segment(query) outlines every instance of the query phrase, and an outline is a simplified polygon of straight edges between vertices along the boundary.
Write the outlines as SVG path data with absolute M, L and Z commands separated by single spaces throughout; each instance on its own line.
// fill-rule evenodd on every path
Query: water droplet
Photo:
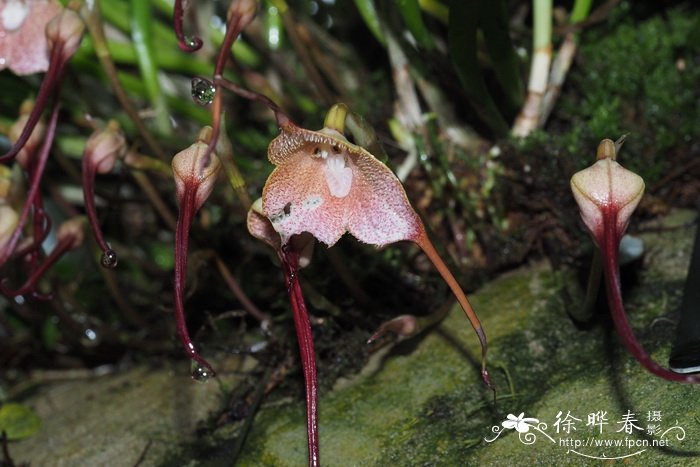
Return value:
M 192 48 L 196 47 L 198 44 L 198 42 L 196 38 L 192 36 L 185 36 L 184 39 L 185 44 L 189 47 Z
M 207 382 L 212 376 L 212 371 L 197 362 L 192 361 L 192 368 L 191 375 L 193 380 L 200 382 Z
M 92 328 L 86 328 L 81 336 L 80 341 L 83 346 L 88 347 L 95 347 L 100 343 L 101 339 L 100 335 Z
M 101 259 L 101 265 L 106 268 L 112 269 L 116 267 L 118 263 L 118 258 L 117 254 L 114 250 L 108 249 L 103 252 Z
M 205 106 L 211 104 L 215 95 L 215 88 L 212 82 L 203 78 L 196 77 L 191 80 L 191 94 L 193 99 L 197 104 Z

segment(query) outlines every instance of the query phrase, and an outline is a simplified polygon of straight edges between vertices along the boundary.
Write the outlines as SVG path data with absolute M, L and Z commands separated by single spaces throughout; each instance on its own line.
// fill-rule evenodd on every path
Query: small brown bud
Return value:
M 109 173 L 114 167 L 118 158 L 123 154 L 126 148 L 126 144 L 125 139 L 116 121 L 110 121 L 107 127 L 103 129 L 94 131 L 87 142 L 84 153 L 84 157 L 88 158 L 88 162 L 94 167 L 96 173 L 103 174 Z
M 61 43 L 63 50 L 63 58 L 67 59 L 73 55 L 77 50 L 80 44 L 85 27 L 84 23 L 76 11 L 65 9 L 54 18 L 47 24 L 46 31 L 46 35 L 50 48 Z

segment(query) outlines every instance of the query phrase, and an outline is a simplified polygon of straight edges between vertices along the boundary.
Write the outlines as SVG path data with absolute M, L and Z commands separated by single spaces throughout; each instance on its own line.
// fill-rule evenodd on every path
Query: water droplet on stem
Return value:
M 118 255 L 114 250 L 108 249 L 103 252 L 101 259 L 101 265 L 106 268 L 112 269 L 116 267 L 118 263 Z
M 194 101 L 198 104 L 203 106 L 210 105 L 214 98 L 216 91 L 215 87 L 212 82 L 206 79 L 198 77 L 196 77 L 191 80 L 191 94 Z
M 207 382 L 212 376 L 212 371 L 204 366 L 195 361 L 192 361 L 192 368 L 191 375 L 193 380 L 200 382 Z

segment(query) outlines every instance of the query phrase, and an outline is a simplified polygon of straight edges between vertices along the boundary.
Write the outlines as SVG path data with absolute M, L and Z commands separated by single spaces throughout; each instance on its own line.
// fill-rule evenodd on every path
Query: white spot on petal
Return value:
M 2 25 L 5 30 L 10 31 L 15 31 L 21 27 L 28 15 L 29 11 L 29 6 L 24 3 L 26 2 L 19 0 L 10 0 L 6 5 L 2 12 Z
M 343 154 L 329 154 L 326 160 L 326 164 L 324 168 L 324 172 L 327 184 L 330 191 L 331 195 L 338 198 L 342 198 L 348 195 L 352 184 L 353 173 L 350 167 L 346 167 L 345 162 L 345 158 Z

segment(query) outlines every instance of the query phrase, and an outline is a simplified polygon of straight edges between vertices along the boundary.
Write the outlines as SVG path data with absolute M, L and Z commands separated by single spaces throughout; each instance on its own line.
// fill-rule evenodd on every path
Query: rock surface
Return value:
M 542 263 L 505 274 L 471 296 L 490 339 L 489 366 L 498 386 L 497 403 L 494 408 L 491 392 L 482 384 L 478 370 L 479 345 L 467 321 L 456 307 L 440 325 L 414 338 L 374 354 L 360 374 L 339 380 L 333 389 L 320 395 L 321 461 L 328 466 L 367 465 L 589 465 L 593 460 L 616 458 L 633 465 L 686 465 L 699 460 L 687 456 L 700 454 L 700 387 L 663 381 L 646 372 L 623 349 L 605 312 L 587 329 L 578 329 L 568 317 L 564 307 L 578 304 L 562 295 L 562 282 L 572 280 L 573 273 L 555 273 Z M 189 380 L 185 367 L 174 371 L 140 369 L 87 381 L 76 381 L 44 386 L 26 402 L 43 418 L 43 429 L 35 436 L 11 445 L 13 458 L 36 466 L 133 465 L 150 442 L 141 465 L 230 465 L 230 460 L 210 458 L 200 462 L 191 461 L 191 451 L 182 447 L 195 441 L 195 427 L 221 405 L 222 388 L 214 382 L 199 384 Z M 678 227 L 640 234 L 646 245 L 645 265 L 639 272 L 639 282 L 625 291 L 627 311 L 639 339 L 655 359 L 665 365 L 675 333 L 675 311 L 680 301 L 693 235 L 693 213 L 677 212 L 667 218 L 664 225 Z M 265 403 L 257 416 L 238 465 L 301 466 L 307 463 L 303 399 Z M 235 427 L 229 426 L 214 435 L 226 440 Z M 228 388 L 237 382 L 234 375 L 222 381 Z M 514 421 L 520 414 L 539 421 Z

